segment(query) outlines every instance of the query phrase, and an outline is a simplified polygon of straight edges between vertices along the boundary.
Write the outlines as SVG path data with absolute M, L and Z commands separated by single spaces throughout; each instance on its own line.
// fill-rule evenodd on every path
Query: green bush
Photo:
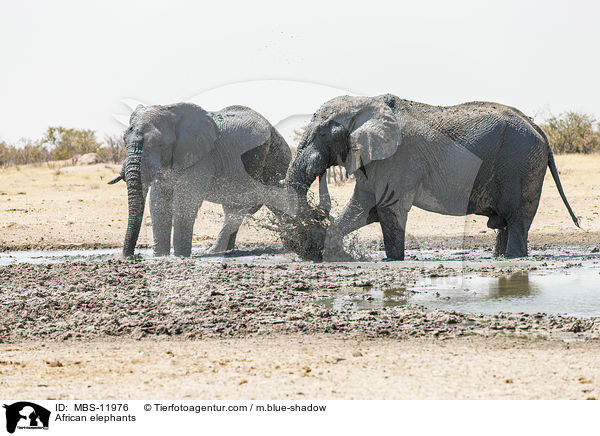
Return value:
M 590 153 L 600 151 L 600 135 L 598 123 L 594 117 L 587 114 L 570 111 L 564 113 L 557 117 L 552 115 L 541 127 L 547 135 L 551 147 L 554 153 Z
M 88 153 L 97 153 L 102 145 L 96 139 L 94 130 L 85 129 L 78 129 L 59 127 L 48 127 L 42 141 L 46 144 L 51 151 L 51 158 L 55 160 L 62 160 L 71 158 Z

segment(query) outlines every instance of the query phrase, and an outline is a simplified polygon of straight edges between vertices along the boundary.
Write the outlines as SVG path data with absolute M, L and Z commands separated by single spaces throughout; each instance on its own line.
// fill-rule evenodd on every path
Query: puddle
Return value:
M 321 303 L 333 309 L 364 310 L 410 304 L 419 304 L 431 309 L 440 309 L 487 314 L 496 314 L 500 312 L 557 313 L 583 317 L 600 317 L 600 257 L 574 249 L 555 253 L 533 252 L 529 259 L 514 261 L 495 260 L 491 262 L 495 267 L 517 263 L 537 266 L 539 270 L 497 277 L 485 277 L 477 274 L 449 277 L 427 277 L 408 284 L 403 288 L 388 289 L 362 288 L 335 294 L 322 294 Z M 20 251 L 0 253 L 0 266 L 22 263 L 36 264 L 81 261 L 101 261 L 121 257 L 121 249 L 88 249 L 90 250 Z M 294 256 L 272 247 L 242 247 L 224 254 L 214 255 L 206 254 L 206 248 L 197 247 L 191 255 L 195 259 L 206 264 L 227 262 L 254 265 L 288 264 L 296 262 Z M 416 250 L 409 254 L 408 260 L 397 265 L 409 268 L 431 262 L 435 262 L 445 266 L 470 265 L 476 266 L 490 266 L 489 253 L 480 249 L 467 252 L 460 250 Z M 342 264 L 349 267 L 377 267 L 382 262 L 358 262 Z M 136 252 L 149 261 L 153 259 L 151 249 L 141 249 Z M 467 261 L 460 259 L 464 256 L 469 257 Z
M 600 266 L 600 254 L 591 254 L 587 251 L 576 247 L 566 247 L 558 251 L 538 251 L 532 250 L 529 258 L 514 260 L 497 260 L 492 258 L 491 250 L 482 248 L 466 250 L 458 249 L 421 249 L 407 250 L 406 260 L 398 263 L 404 266 L 415 266 L 421 264 L 439 263 L 445 266 L 455 266 L 466 263 L 473 263 L 478 264 L 492 262 L 497 266 L 518 262 L 522 264 L 538 264 L 545 260 L 547 265 L 562 264 L 569 261 L 576 262 L 594 260 Z M 121 249 L 116 247 L 111 249 L 37 250 L 31 250 L 0 252 L 0 266 L 22 263 L 38 264 L 77 261 L 89 261 L 104 260 L 121 257 Z M 208 263 L 222 262 L 253 263 L 287 263 L 297 261 L 295 255 L 285 252 L 282 248 L 269 246 L 247 247 L 243 246 L 225 253 L 213 254 L 206 253 L 208 247 L 194 247 L 192 253 L 192 258 Z M 368 254 L 372 260 L 361 262 L 340 263 L 346 266 L 353 266 L 381 264 L 385 256 L 384 251 L 373 251 Z M 152 249 L 136 249 L 136 253 L 145 259 L 152 260 Z
M 446 277 L 423 280 L 410 288 L 416 293 L 412 294 L 409 302 L 423 305 L 429 308 L 436 308 L 466 312 L 474 312 L 486 314 L 496 314 L 500 312 L 549 313 L 558 313 L 583 317 L 600 317 L 600 268 L 574 268 L 557 272 L 537 272 L 521 273 L 494 278 L 473 276 L 459 277 Z
M 335 310 L 346 309 L 363 310 L 405 305 L 409 302 L 409 293 L 406 288 L 393 288 L 384 290 L 370 289 L 362 291 L 350 292 L 343 294 L 321 299 L 318 301 L 327 308 Z
M 600 268 L 595 267 L 575 268 L 569 270 L 521 273 L 498 277 L 466 276 L 424 278 L 401 288 L 383 290 L 366 288 L 321 299 L 320 302 L 327 307 L 335 310 L 346 309 L 364 310 L 408 304 L 419 304 L 431 309 L 439 309 L 488 314 L 497 314 L 501 312 L 523 313 L 557 313 L 581 317 L 600 317 Z
M 39 264 L 73 261 L 103 260 L 116 257 L 120 255 L 122 249 L 85 249 L 81 250 L 51 250 L 47 251 L 39 250 L 15 251 L 0 253 L 0 266 L 22 263 Z M 151 250 L 141 250 L 143 255 L 150 255 Z M 145 251 L 148 253 L 143 253 Z
M 23 263 L 36 264 L 83 261 L 100 261 L 117 258 L 121 258 L 121 248 L 112 249 L 91 249 L 69 250 L 31 250 L 4 252 L 0 254 L 0 266 Z M 267 258 L 271 262 L 289 262 L 290 260 L 282 255 L 281 250 L 267 247 L 242 247 L 232 250 L 224 254 L 206 254 L 206 248 L 197 248 L 192 251 L 192 258 L 201 260 L 207 263 L 235 262 L 244 263 L 259 263 Z M 136 254 L 147 260 L 162 259 L 153 257 L 151 248 L 145 249 L 136 249 Z

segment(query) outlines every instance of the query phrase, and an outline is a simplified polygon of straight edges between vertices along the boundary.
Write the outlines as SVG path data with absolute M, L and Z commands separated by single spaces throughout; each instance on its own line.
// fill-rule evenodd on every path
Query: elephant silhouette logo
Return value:
M 9 433 L 14 433 L 17 428 L 22 429 L 48 429 L 51 412 L 45 408 L 34 403 L 22 401 L 23 402 L 17 402 L 10 405 L 2 405 L 6 410 L 6 428 Z

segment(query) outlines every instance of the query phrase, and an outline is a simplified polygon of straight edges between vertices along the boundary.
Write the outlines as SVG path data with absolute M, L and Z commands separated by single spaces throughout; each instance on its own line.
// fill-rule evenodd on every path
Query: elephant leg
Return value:
M 499 228 L 496 237 L 496 241 L 494 251 L 494 257 L 498 257 L 502 256 L 506 253 L 508 238 L 508 229 L 504 228 Z
M 390 208 L 378 208 L 377 212 L 382 230 L 385 250 L 387 259 L 390 260 L 404 260 L 405 252 L 405 232 L 407 213 L 397 214 Z
M 371 193 L 365 191 L 356 186 L 353 196 L 333 223 L 327 230 L 324 243 L 323 260 L 339 260 L 340 257 L 352 259 L 343 249 L 343 240 L 344 236 L 368 224 L 371 210 L 375 207 L 375 196 Z
M 542 165 L 537 165 L 533 164 L 528 170 L 528 175 L 521 184 L 520 201 L 513 219 L 509 220 L 508 225 L 508 237 L 505 258 L 511 258 L 524 257 L 528 256 L 528 233 L 538 208 L 546 169 L 546 159 Z
M 173 239 L 174 255 L 182 257 L 189 257 L 191 253 L 193 230 L 194 223 L 197 216 L 198 210 L 202 203 L 203 197 L 197 188 L 190 183 L 183 183 L 175 187 L 174 197 L 173 218 Z
M 528 233 L 531 221 L 520 218 L 509 221 L 507 232 L 508 233 L 505 255 L 506 258 L 514 258 L 527 257 L 528 253 L 527 247 Z
M 496 257 L 504 256 L 506 250 L 508 238 L 508 233 L 507 224 L 506 220 L 499 215 L 495 214 L 489 216 L 487 227 L 498 231 L 496 237 L 494 252 L 493 256 Z
M 193 206 L 191 205 L 180 210 L 174 210 L 173 229 L 173 244 L 175 256 L 182 257 L 189 257 L 191 254 L 193 231 L 193 227 L 200 204 L 196 203 Z
M 262 205 L 255 206 L 249 209 L 244 209 L 234 208 L 230 206 L 223 205 L 224 217 L 224 222 L 215 242 L 208 252 L 211 253 L 218 253 L 231 250 L 235 247 L 235 242 L 239 228 L 241 225 L 245 216 L 256 213 Z
M 413 203 L 416 193 L 414 187 L 406 185 L 401 188 L 391 188 L 390 184 L 386 184 L 384 188 L 378 195 L 376 210 L 372 215 L 379 220 L 381 226 L 387 260 L 404 260 L 405 254 L 405 233 L 407 217 Z
M 154 245 L 153 248 L 154 256 L 167 256 L 170 254 L 173 204 L 173 186 L 167 181 L 159 179 L 155 181 L 152 185 L 150 196 L 150 209 L 152 220 Z
M 543 180 L 543 173 L 541 172 L 537 177 L 532 176 L 524 182 L 518 185 L 514 185 L 512 191 L 508 190 L 511 194 L 513 208 L 508 209 L 506 214 L 507 228 L 507 240 L 505 254 L 505 258 L 519 258 L 528 256 L 528 232 L 538 207 Z

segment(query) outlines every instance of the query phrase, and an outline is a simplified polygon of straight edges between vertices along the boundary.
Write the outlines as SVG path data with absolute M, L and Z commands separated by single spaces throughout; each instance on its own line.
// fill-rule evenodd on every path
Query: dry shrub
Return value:
M 592 115 L 570 111 L 564 113 L 557 117 L 552 115 L 541 127 L 547 135 L 551 147 L 554 153 L 590 153 L 600 151 L 600 133 L 596 119 Z

